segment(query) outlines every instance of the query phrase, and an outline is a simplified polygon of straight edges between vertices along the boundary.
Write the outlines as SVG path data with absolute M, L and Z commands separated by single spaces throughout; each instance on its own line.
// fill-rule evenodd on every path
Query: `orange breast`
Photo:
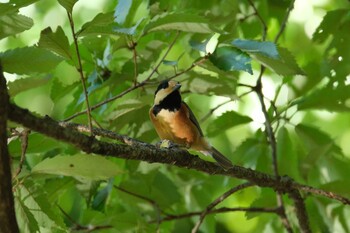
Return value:
M 160 138 L 162 139 L 166 139 L 178 144 L 190 147 L 194 144 L 199 141 L 200 137 L 199 132 L 194 124 L 190 120 L 186 111 L 182 106 L 179 110 L 174 112 L 162 109 L 155 117 L 150 110 L 150 117 Z

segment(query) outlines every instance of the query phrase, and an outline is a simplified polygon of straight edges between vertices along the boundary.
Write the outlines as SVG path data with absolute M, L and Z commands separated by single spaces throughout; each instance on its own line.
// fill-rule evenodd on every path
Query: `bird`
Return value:
M 181 84 L 173 80 L 164 80 L 159 85 L 154 94 L 154 103 L 149 111 L 149 115 L 156 131 L 161 140 L 167 140 L 176 145 L 183 146 L 189 149 L 192 149 L 213 157 L 220 166 L 226 170 L 230 169 L 233 166 L 230 160 L 223 155 L 209 143 L 206 137 L 204 136 L 200 126 L 195 116 L 188 105 L 183 101 L 180 92 Z

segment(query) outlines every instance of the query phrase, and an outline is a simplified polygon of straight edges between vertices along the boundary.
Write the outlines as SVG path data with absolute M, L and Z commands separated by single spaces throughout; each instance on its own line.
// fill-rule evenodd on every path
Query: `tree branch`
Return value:
M 83 87 L 83 93 L 84 93 L 87 110 L 86 111 L 88 118 L 88 124 L 90 129 L 92 129 L 92 123 L 91 110 L 89 102 L 89 98 L 85 81 L 81 59 L 80 53 L 78 45 L 77 36 L 76 36 L 74 23 L 72 13 L 67 11 L 67 13 L 73 38 L 75 50 L 76 52 L 78 63 L 78 67 L 76 67 L 76 68 L 80 75 L 80 79 Z
M 327 192 L 316 188 L 300 184 L 287 177 L 275 177 L 271 175 L 250 169 L 234 165 L 230 170 L 225 170 L 216 164 L 212 162 L 205 161 L 185 150 L 174 148 L 166 149 L 157 147 L 153 145 L 135 140 L 125 136 L 116 134 L 112 137 L 118 137 L 131 143 L 130 145 L 116 144 L 100 141 L 93 137 L 88 136 L 68 127 L 66 128 L 62 126 L 57 122 L 48 117 L 42 118 L 35 116 L 28 111 L 10 103 L 8 110 L 8 116 L 9 120 L 19 123 L 26 127 L 55 139 L 68 143 L 75 146 L 85 152 L 125 159 L 139 160 L 151 163 L 160 163 L 173 165 L 184 168 L 191 169 L 213 175 L 220 175 L 247 180 L 260 187 L 269 187 L 282 193 L 288 193 L 294 189 L 298 189 L 341 201 L 346 205 L 350 205 L 350 199 L 335 194 L 331 195 Z M 107 130 L 105 134 L 111 134 Z
M 2 66 L 0 60 L 0 233 L 15 233 L 19 232 L 19 230 L 16 219 L 15 212 L 13 195 L 12 190 L 11 177 L 10 157 L 8 152 L 7 141 L 7 123 L 9 102 L 9 98 L 7 90 L 6 81 L 2 71 Z
M 235 193 L 243 189 L 253 186 L 253 184 L 249 182 L 247 182 L 239 185 L 233 188 L 232 188 L 216 199 L 211 203 L 208 205 L 206 209 L 202 212 L 198 221 L 192 230 L 192 233 L 194 233 L 198 232 L 200 226 L 207 214 L 216 206 L 227 198 L 234 193 Z
M 272 213 L 277 213 L 279 210 L 279 208 L 273 208 L 247 207 L 233 207 L 235 208 L 221 207 L 223 208 L 214 209 L 210 210 L 207 214 L 207 215 L 211 214 L 215 214 L 222 213 L 239 211 L 250 212 Z M 200 211 L 196 211 L 198 212 L 191 212 L 183 214 L 177 215 L 168 215 L 162 219 L 162 222 L 166 221 L 170 221 L 180 219 L 187 218 L 195 216 L 199 216 L 203 213 Z M 152 221 L 150 221 L 150 223 L 154 223 L 156 221 L 154 220 Z
M 297 190 L 292 190 L 289 194 L 290 198 L 293 199 L 295 206 L 297 218 L 300 226 L 301 232 L 306 233 L 310 233 L 311 231 L 309 224 L 309 220 L 305 206 L 304 200 L 300 194 L 301 193 Z

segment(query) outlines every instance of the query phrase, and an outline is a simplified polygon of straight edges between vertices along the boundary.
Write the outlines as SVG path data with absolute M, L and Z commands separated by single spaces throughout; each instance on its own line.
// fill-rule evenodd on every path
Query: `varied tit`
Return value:
M 166 80 L 160 83 L 160 84 L 155 92 L 154 104 L 149 112 L 150 118 L 155 128 L 157 133 L 162 140 L 168 140 L 182 146 L 199 151 L 206 155 L 211 155 L 218 163 L 221 166 L 225 169 L 229 169 L 233 166 L 231 162 L 211 145 L 204 136 L 199 124 L 189 106 L 184 102 L 182 100 L 180 93 L 180 88 L 181 86 L 178 82 Z

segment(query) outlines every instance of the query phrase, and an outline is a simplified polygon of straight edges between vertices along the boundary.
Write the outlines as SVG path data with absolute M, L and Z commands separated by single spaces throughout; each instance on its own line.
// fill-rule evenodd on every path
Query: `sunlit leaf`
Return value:
M 224 70 L 225 71 L 231 71 L 235 70 L 240 71 L 245 71 L 251 74 L 253 74 L 253 72 L 251 66 L 251 58 L 245 53 L 235 48 L 226 46 L 227 47 L 221 47 L 217 48 L 213 54 L 209 56 L 210 61 L 216 66 L 220 69 Z
M 274 59 L 278 59 L 279 58 L 279 54 L 278 52 L 275 44 L 271 42 L 264 41 L 260 42 L 260 41 L 247 40 L 235 39 L 236 40 L 232 41 L 232 45 L 233 45 L 241 50 L 246 52 L 249 54 L 260 54 Z
M 209 21 L 205 18 L 195 14 L 168 13 L 163 14 L 155 17 L 145 26 L 144 33 L 148 33 L 149 32 L 162 30 L 166 31 L 171 30 L 175 30 L 188 32 L 195 33 L 210 33 L 219 32 L 221 31 L 212 26 Z
M 93 36 L 110 35 L 116 35 L 113 31 L 113 27 L 115 24 L 114 19 L 113 12 L 109 12 L 107 13 L 100 13 L 95 16 L 91 21 L 85 23 L 79 31 L 78 31 L 77 35 L 80 37 L 88 36 L 95 35 Z
M 23 15 L 17 14 L 8 14 L 4 15 L 0 15 L 0 39 L 22 32 L 29 29 L 33 26 L 33 20 L 30 18 Z
M 40 232 L 39 229 L 38 223 L 29 209 L 24 203 L 23 201 L 18 198 L 16 198 L 15 201 L 15 211 L 17 218 L 18 225 L 20 229 L 24 232 Z
M 48 158 L 44 160 L 38 164 L 32 169 L 32 173 L 40 173 L 57 175 L 72 176 L 81 177 L 94 180 L 107 179 L 111 177 L 115 176 L 121 173 L 120 168 L 114 163 L 100 156 L 79 154 L 71 156 L 57 156 L 52 158 Z
M 350 181 L 347 179 L 340 179 L 342 180 L 338 180 L 334 181 L 321 185 L 321 189 L 329 191 L 336 193 L 340 193 L 343 195 L 345 195 L 350 198 L 350 191 L 348 188 L 350 185 Z
M 44 48 L 50 50 L 67 59 L 71 59 L 71 57 L 68 39 L 63 30 L 62 27 L 59 26 L 56 31 L 57 32 L 53 32 L 51 28 L 48 27 L 41 32 L 40 41 L 39 39 L 38 45 L 39 47 Z
M 123 25 L 125 21 L 130 9 L 132 5 L 132 0 L 119 0 L 114 14 L 115 20 L 118 24 Z
M 12 50 L 8 50 L 0 54 L 0 59 L 1 59 L 4 71 L 10 73 L 25 74 L 37 72 L 42 72 L 44 73 L 50 71 L 58 65 L 63 59 L 44 49 L 33 47 L 26 47 L 22 48 L 17 48 Z
M 230 128 L 238 125 L 247 123 L 252 121 L 253 120 L 249 117 L 241 115 L 233 111 L 227 111 L 217 118 L 208 126 L 207 131 L 207 135 L 210 137 L 215 136 L 220 133 Z
M 50 77 L 46 76 L 47 77 L 32 77 L 17 79 L 11 82 L 8 82 L 7 87 L 8 85 L 9 90 L 9 94 L 12 98 L 13 97 L 22 92 L 25 91 L 44 85 L 50 81 Z
M 279 57 L 278 59 L 274 59 L 258 53 L 256 54 L 252 54 L 253 59 L 254 58 L 263 65 L 267 67 L 273 71 L 274 72 L 280 75 L 290 75 L 305 74 L 302 70 L 298 65 L 295 60 L 293 56 L 286 48 L 278 47 L 278 51 Z

